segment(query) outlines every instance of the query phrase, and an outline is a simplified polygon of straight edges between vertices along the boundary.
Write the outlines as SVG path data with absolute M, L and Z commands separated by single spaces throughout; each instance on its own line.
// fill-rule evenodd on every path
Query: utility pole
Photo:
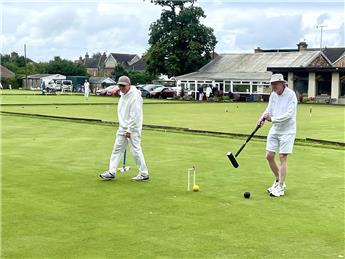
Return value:
M 27 64 L 26 49 L 26 44 L 24 44 L 24 50 L 25 64 L 25 75 L 26 81 L 25 86 L 27 89 L 28 85 L 28 81 L 27 68 Z
M 316 28 L 319 29 L 320 29 L 320 53 L 322 50 L 322 43 L 323 29 L 325 27 L 327 27 L 327 25 L 317 25 Z

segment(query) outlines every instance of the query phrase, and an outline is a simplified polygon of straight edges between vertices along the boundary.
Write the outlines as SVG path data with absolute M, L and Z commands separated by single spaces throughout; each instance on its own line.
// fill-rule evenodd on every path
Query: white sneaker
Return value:
M 149 180 L 149 175 L 147 174 L 143 174 L 139 173 L 138 175 L 130 179 L 133 181 L 145 181 Z
M 271 187 L 270 186 L 267 190 L 268 193 L 272 193 L 272 192 L 279 184 L 279 182 L 274 181 L 274 182 Z M 285 182 L 284 181 L 283 188 L 285 191 L 286 186 Z
M 279 182 L 275 181 L 274 182 L 271 187 L 270 186 L 267 190 L 268 193 L 271 193 L 273 190 L 274 189 L 279 185 Z
M 115 179 L 115 173 L 113 173 L 109 171 L 105 171 L 105 172 L 99 175 L 102 179 L 106 180 L 110 180 Z
M 272 193 L 271 191 L 270 196 L 275 197 L 277 197 L 284 196 L 285 192 L 285 188 L 280 186 L 278 183 L 278 186 L 272 190 Z

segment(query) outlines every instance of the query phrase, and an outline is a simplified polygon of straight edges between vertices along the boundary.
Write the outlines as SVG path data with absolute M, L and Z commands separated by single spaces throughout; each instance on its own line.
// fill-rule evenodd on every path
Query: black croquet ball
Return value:
M 244 198 L 249 199 L 251 194 L 249 193 L 251 192 L 244 192 Z

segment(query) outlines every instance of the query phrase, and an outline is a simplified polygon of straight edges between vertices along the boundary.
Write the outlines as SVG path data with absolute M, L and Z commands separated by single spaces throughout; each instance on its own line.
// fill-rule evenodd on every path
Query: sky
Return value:
M 149 28 L 151 23 L 157 20 L 160 16 L 163 7 L 152 4 L 149 0 L 11 0 L 0 0 L 0 23 L 1 27 L 0 42 L 0 52 L 6 54 L 14 51 L 24 55 L 24 44 L 26 44 L 28 57 L 35 61 L 49 61 L 55 56 L 73 60 L 77 59 L 86 53 L 107 52 L 127 53 L 142 55 L 148 48 Z M 249 0 L 198 0 L 196 5 L 202 7 L 207 17 L 201 22 L 213 29 L 218 41 L 215 51 L 219 53 L 251 53 L 257 46 L 264 49 L 287 48 L 296 48 L 296 44 L 301 41 L 306 41 L 309 47 L 320 48 L 320 29 L 315 25 L 324 25 L 322 47 L 345 47 L 344 38 L 345 31 L 344 22 L 345 9 L 343 0 L 326 1 L 294 0 L 277 1 Z

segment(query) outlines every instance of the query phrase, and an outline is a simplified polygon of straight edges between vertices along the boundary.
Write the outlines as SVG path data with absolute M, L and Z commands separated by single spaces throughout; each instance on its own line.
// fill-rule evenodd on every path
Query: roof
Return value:
M 337 60 L 343 55 L 345 54 L 345 47 L 329 47 L 331 48 L 325 47 L 322 51 L 329 60 L 333 63 Z M 260 52 L 265 52 L 263 53 L 272 52 L 299 52 L 299 50 L 297 49 L 260 49 Z M 318 51 L 321 49 L 317 48 L 307 48 L 302 51 Z
M 128 67 L 129 70 L 140 71 L 144 71 L 146 68 L 146 62 L 143 56 L 142 58 L 141 58 L 136 62 L 129 66 Z
M 187 79 L 194 80 L 218 80 L 222 79 L 235 80 L 268 80 L 272 73 L 267 71 L 267 67 L 306 67 L 320 55 L 320 51 L 304 51 L 302 52 L 264 52 L 258 53 L 236 54 L 221 54 L 216 58 L 200 69 L 196 72 L 180 76 L 175 79 L 180 80 Z
M 14 76 L 15 74 L 15 73 L 5 67 L 1 65 L 0 66 L 0 77 L 3 78 L 9 78 Z
M 345 54 L 345 48 L 326 48 L 322 50 L 324 51 L 323 52 L 332 63 L 333 63 L 339 59 L 339 58 Z
M 116 81 L 115 81 L 109 77 L 90 77 L 89 80 L 90 84 L 97 84 L 102 83 L 106 81 L 110 83 L 112 83 L 116 84 Z
M 98 59 L 94 58 L 85 58 L 84 64 L 86 68 L 97 68 L 98 66 Z
M 35 74 L 31 75 L 28 75 L 28 78 L 31 79 L 39 79 L 50 76 L 54 76 L 56 74 Z
M 119 63 L 124 63 L 129 62 L 136 56 L 138 55 L 134 54 L 128 54 L 114 53 L 110 53 L 116 60 Z
M 86 68 L 103 68 L 104 66 L 104 61 L 105 61 L 107 57 L 105 53 L 101 54 L 94 55 L 92 58 L 86 57 L 85 56 L 84 64 Z

